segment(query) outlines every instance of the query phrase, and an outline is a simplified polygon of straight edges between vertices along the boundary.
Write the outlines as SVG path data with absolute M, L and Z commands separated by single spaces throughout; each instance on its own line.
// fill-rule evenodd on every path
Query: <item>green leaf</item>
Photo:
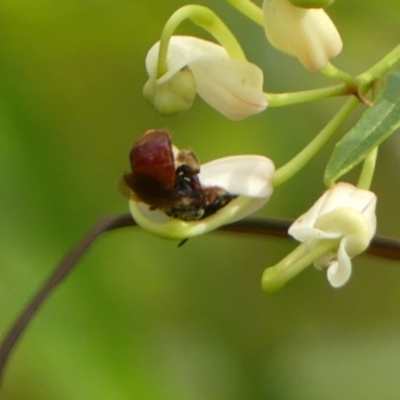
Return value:
M 331 186 L 335 181 L 354 167 L 364 159 L 373 149 L 379 145 L 400 127 L 400 64 L 387 78 L 385 86 L 373 105 L 366 110 L 357 123 L 336 145 L 330 160 L 327 165 L 324 176 L 324 181 L 327 186 Z

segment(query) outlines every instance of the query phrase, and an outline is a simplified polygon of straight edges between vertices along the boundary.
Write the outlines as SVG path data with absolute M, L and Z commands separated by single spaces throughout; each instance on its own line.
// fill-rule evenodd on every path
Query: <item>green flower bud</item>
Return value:
M 192 73 L 186 66 L 167 80 L 158 80 L 151 78 L 147 81 L 143 89 L 143 94 L 147 101 L 163 116 L 173 116 L 182 113 L 191 107 L 196 93 L 196 82 Z

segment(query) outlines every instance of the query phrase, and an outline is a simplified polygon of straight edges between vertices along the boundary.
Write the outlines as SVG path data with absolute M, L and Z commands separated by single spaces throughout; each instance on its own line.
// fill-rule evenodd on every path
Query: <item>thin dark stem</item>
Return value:
M 246 233 L 267 236 L 286 238 L 290 238 L 287 232 L 293 220 L 268 217 L 269 218 L 259 218 L 249 217 L 228 225 L 220 227 L 219 230 L 231 232 Z M 372 255 L 395 260 L 400 260 L 400 240 L 379 235 L 376 235 L 372 240 L 370 246 L 365 252 Z
M 77 246 L 71 249 L 55 268 L 52 273 L 26 307 L 21 313 L 8 332 L 2 342 L 0 348 L 0 384 L 2 379 L 6 364 L 13 349 L 16 343 L 41 306 L 53 291 L 69 274 L 77 263 L 86 252 L 95 240 L 103 233 L 108 231 L 126 226 L 131 226 L 136 225 L 129 215 L 125 214 L 120 216 L 104 217 L 99 220 Z
M 44 302 L 58 285 L 63 282 L 89 248 L 102 233 L 125 227 L 133 226 L 137 225 L 129 213 L 117 216 L 111 216 L 105 217 L 99 220 L 88 233 L 60 262 L 55 268 L 53 272 L 38 291 L 11 327 L 0 346 L 0 383 L 3 376 L 6 365 L 11 353 L 17 342 Z M 231 224 L 221 227 L 220 230 L 228 232 L 253 234 L 266 236 L 288 238 L 287 230 L 293 221 L 273 218 L 247 218 Z M 376 236 L 373 240 L 367 252 L 377 256 L 393 259 L 400 260 L 400 241 L 391 238 L 387 238 L 380 236 Z

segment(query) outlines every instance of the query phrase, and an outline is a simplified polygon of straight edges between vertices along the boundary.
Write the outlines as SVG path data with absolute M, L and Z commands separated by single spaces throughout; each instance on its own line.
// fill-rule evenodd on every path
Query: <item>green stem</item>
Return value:
M 366 85 L 377 79 L 383 77 L 390 68 L 400 60 L 400 45 L 398 45 L 390 52 L 383 58 L 373 66 L 365 72 L 361 74 L 357 77 L 358 81 Z
M 308 102 L 315 101 L 332 97 L 337 96 L 347 95 L 353 92 L 353 89 L 348 87 L 348 85 L 344 84 L 332 86 L 328 87 L 310 90 L 288 93 L 264 93 L 270 107 L 277 107 Z
M 225 48 L 231 58 L 245 60 L 246 58 L 242 49 L 235 37 L 229 29 L 215 13 L 206 7 L 197 5 L 188 5 L 182 7 L 172 14 L 163 29 L 160 40 L 159 54 L 157 72 L 158 77 L 162 76 L 167 70 L 167 57 L 169 44 L 171 37 L 177 28 L 184 20 L 188 19 L 208 32 Z
M 339 111 L 332 119 L 309 144 L 291 160 L 275 172 L 273 180 L 273 186 L 276 187 L 284 183 L 293 176 L 311 160 L 314 156 L 330 138 L 338 129 L 342 125 L 344 121 L 356 107 L 358 104 L 358 100 L 355 96 L 351 96 L 346 102 Z
M 369 190 L 371 185 L 374 174 L 375 168 L 378 152 L 378 147 L 377 147 L 369 153 L 364 160 L 363 166 L 362 169 L 357 185 L 358 188 Z
M 263 17 L 263 13 L 261 8 L 252 2 L 248 0 L 228 0 L 228 2 L 232 4 L 235 8 L 247 17 L 259 25 L 263 26 L 264 22 Z
M 310 243 L 302 243 L 278 263 L 275 266 L 269 267 L 265 270 L 262 276 L 262 287 L 264 291 L 271 292 L 280 289 L 286 283 L 319 258 L 324 255 L 337 249 L 339 244 L 339 240 L 323 240 L 318 242 L 310 249 Z
M 357 79 L 346 72 L 339 69 L 332 64 L 331 63 L 327 63 L 320 72 L 329 77 L 343 82 L 351 86 L 357 87 L 358 85 Z
M 357 185 L 359 188 L 369 190 L 371 186 L 375 170 L 376 163 L 378 154 L 378 145 L 366 156 L 363 162 L 363 166 L 360 175 Z M 389 66 L 387 62 L 382 64 L 380 62 L 370 69 L 369 72 L 374 71 L 383 71 L 383 66 Z M 375 99 L 380 92 L 376 90 L 376 86 L 372 85 L 372 91 L 373 99 Z M 396 49 L 390 53 L 389 54 L 393 53 L 397 54 Z M 389 57 L 389 59 L 393 61 L 396 58 Z M 396 48 L 400 50 L 400 45 Z M 370 75 L 372 76 L 375 74 L 373 73 Z M 379 64 L 379 67 L 376 66 Z

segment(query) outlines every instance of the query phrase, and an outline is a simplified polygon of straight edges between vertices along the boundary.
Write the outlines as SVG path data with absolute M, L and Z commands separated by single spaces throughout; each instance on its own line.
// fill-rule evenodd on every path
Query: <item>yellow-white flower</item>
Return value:
M 264 20 L 264 26 L 267 37 L 271 44 L 282 51 L 298 58 L 301 63 L 310 70 L 317 71 L 321 69 L 333 58 L 339 54 L 342 48 L 342 40 L 334 24 L 330 18 L 322 8 L 318 8 L 308 9 L 294 6 L 289 0 L 264 0 L 263 4 Z
M 315 260 L 314 265 L 319 268 L 327 267 L 327 276 L 330 283 L 333 287 L 339 287 L 344 285 L 350 277 L 352 268 L 351 258 L 365 251 L 376 231 L 376 216 L 375 211 L 377 199 L 373 192 L 358 188 L 350 184 L 341 182 L 326 191 L 320 199 L 304 214 L 293 223 L 289 230 L 289 234 L 299 241 L 306 243 L 310 250 L 322 241 L 332 240 L 339 242 L 337 250 L 327 254 Z
M 257 66 L 247 61 L 230 58 L 226 50 L 221 46 L 209 41 L 189 36 L 172 36 L 169 44 L 167 58 L 167 71 L 161 76 L 157 76 L 159 49 L 159 41 L 154 45 L 147 54 L 146 67 L 149 78 L 144 87 L 144 94 L 147 100 L 163 115 L 175 115 L 187 110 L 192 104 L 196 92 L 209 104 L 223 115 L 234 120 L 240 120 L 265 110 L 267 103 L 263 90 L 263 73 Z
M 203 188 L 218 186 L 236 197 L 213 214 L 203 219 L 192 221 L 186 221 L 166 215 L 162 210 L 154 209 L 137 199 L 134 195 L 130 197 L 129 205 L 132 216 L 137 223 L 145 229 L 156 235 L 171 239 L 183 239 L 202 234 L 218 228 L 223 225 L 228 224 L 243 218 L 255 212 L 267 203 L 273 192 L 272 179 L 275 169 L 273 162 L 266 157 L 255 155 L 238 155 L 218 159 L 202 165 L 198 177 Z

